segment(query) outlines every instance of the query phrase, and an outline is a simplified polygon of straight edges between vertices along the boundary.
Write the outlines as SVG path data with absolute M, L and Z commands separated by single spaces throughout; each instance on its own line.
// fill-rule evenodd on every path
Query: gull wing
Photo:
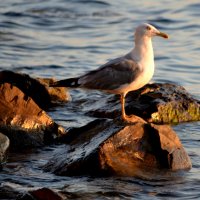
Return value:
M 124 84 L 128 84 L 134 81 L 138 76 L 140 71 L 140 67 L 138 65 L 134 60 L 123 57 L 111 61 L 107 63 L 98 69 L 93 71 L 91 71 L 84 75 L 79 78 L 78 83 L 79 83 L 81 87 L 90 89 L 107 90 L 113 90 L 118 88 L 122 85 Z

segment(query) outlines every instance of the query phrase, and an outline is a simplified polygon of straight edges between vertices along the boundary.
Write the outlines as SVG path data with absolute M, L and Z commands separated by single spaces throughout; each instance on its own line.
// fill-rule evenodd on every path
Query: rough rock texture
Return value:
M 52 88 L 48 87 L 48 83 L 55 81 L 52 79 L 43 79 L 41 78 L 35 79 L 26 74 L 22 74 L 13 72 L 11 71 L 6 70 L 0 72 L 0 84 L 3 83 L 9 83 L 17 87 L 27 95 L 25 96 L 31 97 L 39 107 L 45 110 L 46 110 L 53 105 L 52 102 L 59 101 L 63 102 L 67 101 L 71 98 L 70 97 L 64 88 Z
M 149 84 L 137 91 L 129 93 L 126 98 L 126 113 L 130 115 L 130 114 L 134 114 L 143 118 L 148 121 L 160 124 L 167 123 L 175 123 L 193 121 L 200 121 L 200 102 L 192 97 L 182 86 L 175 85 L 175 84 L 166 83 L 164 84 Z M 113 118 L 121 114 L 119 98 L 118 96 L 114 96 L 108 97 L 107 101 L 104 106 L 98 107 L 94 110 L 87 112 L 91 115 L 97 117 L 106 117 Z
M 17 87 L 27 95 L 25 96 L 28 96 L 32 98 L 37 104 L 39 106 L 43 109 L 46 109 L 50 107 L 51 105 L 51 99 L 49 94 L 47 90 L 44 85 L 43 86 L 40 82 L 26 74 L 15 73 L 15 72 L 5 70 L 0 72 L 0 83 L 9 83 Z
M 0 169 L 2 165 L 5 161 L 6 159 L 6 154 L 8 150 L 10 143 L 9 138 L 3 134 L 1 132 L 0 135 Z
M 72 99 L 71 98 L 71 97 L 68 91 L 67 92 L 67 88 L 61 87 L 49 87 L 49 83 L 50 84 L 56 81 L 55 79 L 51 78 L 37 78 L 38 81 L 43 85 L 44 85 L 48 92 L 50 96 L 52 104 L 53 103 L 67 102 Z
M 39 146 L 45 143 L 52 141 L 56 136 L 65 132 L 62 128 L 57 125 L 39 106 L 37 106 L 33 100 L 16 87 L 8 83 L 0 84 L 0 131 L 9 137 L 11 143 L 11 147 L 17 147 L 19 148 Z
M 63 140 L 69 145 L 51 159 L 44 168 L 45 170 L 53 172 L 59 175 L 69 175 L 96 174 L 100 175 L 100 174 L 133 176 L 141 174 L 141 169 L 152 169 L 150 168 L 159 169 L 169 169 L 174 170 L 191 168 L 191 162 L 178 137 L 172 129 L 167 125 L 153 125 L 146 123 L 142 120 L 139 120 L 133 116 L 133 120 L 136 123 L 128 124 L 123 124 L 119 121 L 105 120 L 97 120 L 81 128 L 74 129 L 68 132 L 68 134 L 64 136 Z

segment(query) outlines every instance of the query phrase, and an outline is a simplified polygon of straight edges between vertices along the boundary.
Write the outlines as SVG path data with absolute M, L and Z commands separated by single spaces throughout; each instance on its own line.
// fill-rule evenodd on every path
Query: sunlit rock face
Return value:
M 29 96 L 16 87 L 8 83 L 5 83 L 0 85 L 0 131 L 1 131 L 8 136 L 11 142 L 11 147 L 15 147 L 19 148 L 39 146 L 52 140 L 60 133 L 65 131 L 57 125 L 47 114 L 47 113 L 40 108 Z
M 31 77 L 27 74 L 17 73 L 12 71 L 6 70 L 2 71 L 0 71 L 0 84 L 6 83 L 10 83 L 10 84 L 15 86 L 20 89 L 23 93 L 32 98 L 38 106 L 44 110 L 48 109 L 50 107 L 56 102 L 65 102 L 69 100 L 70 96 L 68 92 L 67 92 L 65 88 L 52 88 L 48 86 L 50 82 L 51 83 L 55 81 L 54 79 L 42 78 L 35 78 Z
M 144 171 L 148 171 L 154 169 L 168 169 L 172 170 L 189 169 L 191 168 L 191 162 L 178 137 L 169 125 L 154 125 L 146 123 L 143 119 L 133 116 L 133 123 L 131 124 L 122 123 L 119 121 L 105 120 L 97 120 L 83 127 L 69 131 L 62 140 L 68 144 L 63 150 L 53 157 L 45 167 L 45 170 L 53 172 L 60 175 L 79 175 L 83 174 L 108 175 L 137 176 L 144 176 Z

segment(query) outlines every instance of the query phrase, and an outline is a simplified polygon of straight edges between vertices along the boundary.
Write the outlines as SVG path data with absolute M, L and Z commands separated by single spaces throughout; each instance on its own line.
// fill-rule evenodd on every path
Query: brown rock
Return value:
M 62 200 L 65 198 L 63 197 L 59 194 L 50 189 L 46 188 L 42 188 L 37 190 L 32 191 L 28 192 L 34 197 L 35 200 Z
M 11 142 L 11 146 L 14 147 L 24 148 L 26 146 L 28 147 L 41 145 L 48 142 L 52 141 L 54 137 L 60 133 L 65 131 L 60 127 L 47 115 L 45 111 L 44 111 L 28 96 L 16 87 L 8 83 L 0 84 L 0 131 L 1 131 L 8 136 Z
M 16 73 L 11 71 L 5 70 L 0 72 L 0 84 L 3 83 L 9 83 L 19 88 L 27 96 L 32 98 L 39 107 L 45 110 L 46 110 L 54 104 L 51 103 L 60 102 L 65 102 L 71 99 L 69 93 L 67 93 L 65 88 L 53 88 L 49 87 L 49 83 L 51 83 L 55 81 L 54 79 L 43 78 L 39 78 L 35 79 L 26 74 Z
M 25 74 L 16 73 L 11 71 L 6 70 L 0 72 L 0 83 L 9 83 L 14 86 L 18 87 L 27 97 L 31 97 L 37 104 L 40 107 L 45 110 L 51 106 L 51 99 L 49 94 L 47 90 L 44 85 L 42 85 L 39 81 L 35 79 L 30 77 L 29 75 Z
M 68 91 L 67 92 L 67 88 L 61 87 L 49 87 L 49 85 L 56 81 L 55 79 L 51 78 L 37 78 L 38 81 L 43 85 L 44 85 L 48 92 L 50 96 L 51 100 L 51 102 L 56 103 L 62 102 L 66 102 L 72 99 L 71 98 L 71 97 Z
M 63 140 L 69 145 L 51 159 L 44 169 L 60 175 L 65 175 L 98 174 L 98 175 L 102 174 L 130 176 L 137 176 L 142 175 L 144 169 L 167 169 L 175 170 L 180 169 L 187 169 L 191 168 L 191 162 L 176 134 L 168 125 L 155 125 L 149 124 L 141 120 L 136 121 L 137 117 L 133 117 L 134 124 L 124 124 L 118 121 L 106 120 L 97 120 L 81 128 L 74 129 L 68 132 L 68 134 L 64 136 Z
M 170 126 L 164 125 L 154 125 L 141 123 L 137 123 L 134 125 L 126 126 L 114 135 L 104 142 L 101 146 L 99 155 L 101 167 L 102 169 L 111 171 L 113 173 L 118 175 L 131 176 L 137 176 L 141 173 L 141 169 L 149 168 L 160 169 L 170 169 L 174 170 L 181 169 L 187 169 L 191 168 L 190 160 L 181 143 L 176 133 L 172 130 Z

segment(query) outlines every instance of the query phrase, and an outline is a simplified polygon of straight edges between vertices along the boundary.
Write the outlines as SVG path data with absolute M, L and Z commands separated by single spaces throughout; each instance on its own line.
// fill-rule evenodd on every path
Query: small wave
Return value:
M 110 6 L 110 3 L 104 1 L 94 0 L 93 1 L 87 0 L 77 0 L 72 2 L 75 2 L 87 4 L 91 4 L 90 5 L 92 4 L 97 5 Z

